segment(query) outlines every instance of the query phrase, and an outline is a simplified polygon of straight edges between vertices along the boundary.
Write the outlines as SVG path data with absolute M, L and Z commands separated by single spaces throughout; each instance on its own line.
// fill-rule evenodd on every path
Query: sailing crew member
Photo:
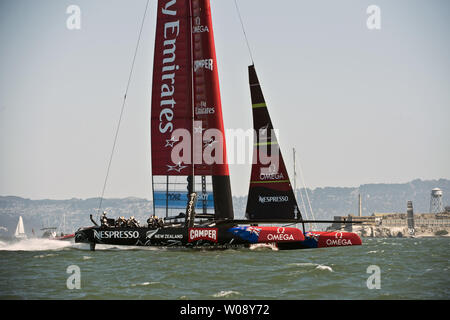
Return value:
M 107 227 L 108 225 L 107 216 L 106 218 L 106 213 L 104 210 L 103 213 L 100 219 L 101 223 L 101 226 L 103 226 Z
M 128 227 L 138 227 L 139 225 L 138 221 L 133 217 L 135 216 L 130 217 L 130 218 L 127 223 Z
M 149 229 L 150 228 L 158 228 L 158 218 L 154 213 L 152 217 L 151 215 L 150 217 L 147 221 Z
M 154 213 L 153 218 L 153 227 L 156 228 L 158 227 L 158 218 Z
M 150 216 L 147 220 L 148 227 L 151 228 L 152 228 L 154 223 L 153 222 L 153 216 Z
M 127 223 L 126 225 L 126 219 L 122 216 L 123 217 L 119 217 L 117 221 L 117 226 L 120 227 L 126 227 Z
M 157 218 L 157 223 L 158 227 L 162 228 L 164 224 L 163 219 L 161 218 Z

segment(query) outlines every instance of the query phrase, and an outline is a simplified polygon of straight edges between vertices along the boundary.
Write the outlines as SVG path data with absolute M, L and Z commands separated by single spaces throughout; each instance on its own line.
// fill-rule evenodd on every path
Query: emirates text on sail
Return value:
M 176 40 L 179 34 L 179 26 L 180 28 L 179 20 L 168 22 L 164 23 L 164 42 L 162 75 L 161 98 L 160 106 L 162 107 L 159 118 L 160 122 L 159 129 L 160 133 L 173 132 L 173 125 L 172 120 L 174 117 L 174 109 L 176 102 L 173 97 L 175 90 L 175 71 L 180 69 L 180 67 L 174 63 L 176 56 L 175 52 L 176 48 Z M 162 9 L 163 14 L 171 16 L 176 16 L 177 12 L 169 8 L 176 3 L 176 0 L 171 1 L 168 1 Z

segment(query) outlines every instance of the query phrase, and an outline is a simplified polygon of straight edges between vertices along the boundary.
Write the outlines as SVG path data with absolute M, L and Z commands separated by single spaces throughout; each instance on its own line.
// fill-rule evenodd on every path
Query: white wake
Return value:
M 33 238 L 31 239 L 24 239 L 24 240 L 8 242 L 0 241 L 0 251 L 40 251 L 55 250 L 59 250 L 64 248 L 73 246 L 75 244 L 70 241 L 65 241 L 45 239 Z

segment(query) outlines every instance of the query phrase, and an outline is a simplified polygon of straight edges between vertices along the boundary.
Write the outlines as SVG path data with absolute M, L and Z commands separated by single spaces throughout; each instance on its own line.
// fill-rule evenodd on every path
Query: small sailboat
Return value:
M 19 240 L 27 239 L 27 236 L 24 230 L 24 226 L 22 216 L 20 216 L 19 219 L 14 235 L 15 238 Z
M 151 112 L 151 148 L 153 212 L 146 225 L 140 226 L 132 217 L 127 221 L 122 217 L 116 220 L 102 216 L 100 226 L 90 215 L 94 226 L 80 228 L 75 234 L 75 242 L 90 244 L 93 251 L 96 244 L 220 249 L 246 247 L 261 243 L 280 249 L 300 249 L 339 245 L 353 245 L 362 244 L 358 236 L 341 233 L 311 233 L 305 238 L 305 231 L 288 225 L 305 223 L 298 208 L 281 155 L 279 164 L 265 168 L 260 161 L 253 166 L 247 208 L 247 219 L 237 221 L 234 216 L 220 95 L 219 81 L 209 0 L 158 0 L 154 55 Z M 256 75 L 254 67 L 250 66 L 250 82 L 255 130 L 262 131 L 255 150 L 259 151 L 261 146 L 276 145 L 276 137 L 263 136 L 273 129 Z

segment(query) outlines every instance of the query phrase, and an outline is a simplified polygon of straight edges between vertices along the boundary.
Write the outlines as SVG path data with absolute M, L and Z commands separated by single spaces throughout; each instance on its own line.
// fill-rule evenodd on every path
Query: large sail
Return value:
M 246 217 L 253 220 L 264 219 L 274 219 L 278 220 L 289 219 L 301 219 L 301 217 L 288 175 L 277 139 L 257 76 L 254 66 L 252 64 L 249 68 L 249 76 L 253 116 L 253 124 L 256 135 L 256 139 L 254 143 L 253 162 L 252 166 L 248 198 L 246 212 Z
M 225 139 L 217 67 L 209 0 L 158 0 L 158 6 L 153 73 L 151 125 L 152 175 L 154 205 L 156 209 L 164 209 L 168 216 L 171 209 L 178 213 L 186 207 L 189 194 L 194 191 L 199 195 L 196 208 L 205 214 L 214 213 L 216 219 L 232 219 L 233 215 L 228 166 L 226 156 Z
M 178 1 L 159 0 L 158 7 L 154 55 L 152 93 L 151 127 L 152 171 L 153 175 L 175 175 L 180 169 L 167 167 L 174 164 L 171 161 L 171 149 L 174 143 L 171 139 L 172 132 L 178 128 L 190 129 L 192 125 L 191 94 L 192 79 L 191 72 L 191 54 L 190 11 L 185 1 Z

